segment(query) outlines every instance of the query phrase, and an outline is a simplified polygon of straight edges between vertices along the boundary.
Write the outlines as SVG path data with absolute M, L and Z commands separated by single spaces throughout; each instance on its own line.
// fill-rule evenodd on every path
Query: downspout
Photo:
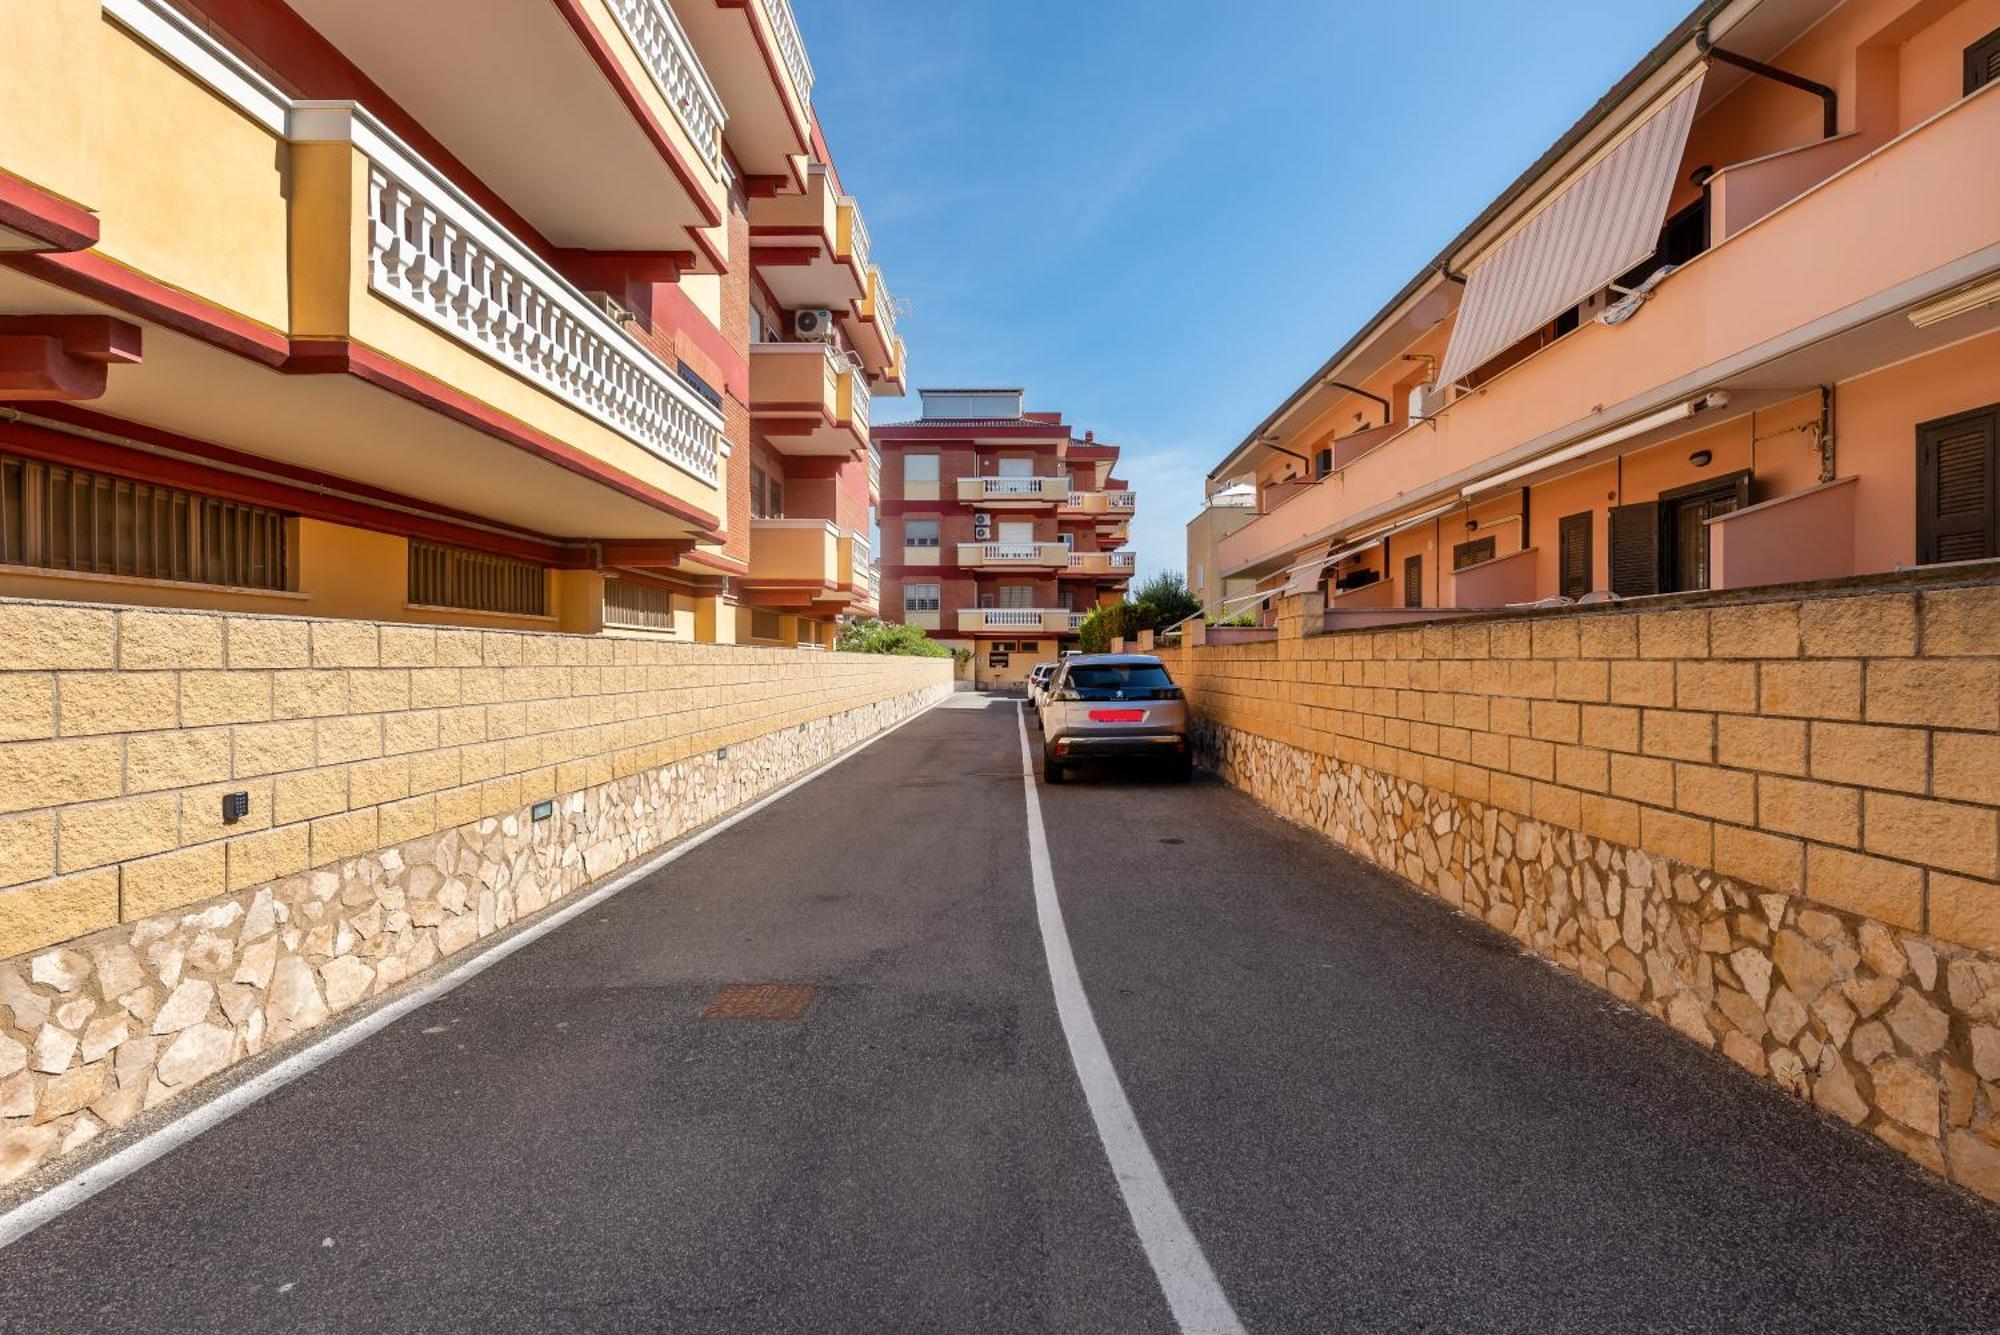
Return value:
M 1822 484 L 1834 481 L 1836 476 L 1835 435 L 1835 386 L 1830 383 L 1822 386 L 1822 404 L 1817 444 L 1820 457 L 1820 467 L 1819 480 Z
M 1838 134 L 1838 103 L 1836 90 L 1829 86 L 1754 59 L 1714 46 L 1705 23 L 1696 36 L 1697 49 L 1711 58 L 1744 70 L 1754 75 L 1775 81 L 1819 97 L 1823 106 L 1823 138 L 1832 138 Z

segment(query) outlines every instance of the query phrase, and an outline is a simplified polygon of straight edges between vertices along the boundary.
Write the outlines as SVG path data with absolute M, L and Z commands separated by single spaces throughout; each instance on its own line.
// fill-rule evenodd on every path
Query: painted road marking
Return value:
M 0 1215 L 0 1250 L 10 1245 L 135 1172 L 231 1118 L 273 1092 L 333 1060 L 405 1016 L 452 991 L 513 954 L 850 759 L 952 697 L 946 695 L 746 807 L 718 821 L 589 894 L 476 955 L 424 987 L 323 1038 L 144 1137 L 54 1185 L 41 1194 Z
M 1023 710 L 1017 709 L 1031 866 L 1037 917 L 1061 1025 L 1097 1131 L 1139 1239 L 1180 1330 L 1186 1335 L 1245 1335 L 1242 1324 L 1176 1204 L 1132 1110 L 1096 1022 L 1076 966 L 1057 895 Z

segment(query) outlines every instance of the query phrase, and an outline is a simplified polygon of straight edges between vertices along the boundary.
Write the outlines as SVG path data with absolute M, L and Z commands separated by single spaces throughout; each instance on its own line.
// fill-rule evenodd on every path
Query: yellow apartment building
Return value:
M 903 344 L 857 201 L 844 190 L 812 106 L 813 67 L 787 0 L 39 0 L 0 8 L 11 73 L 0 84 L 0 595 L 824 647 L 840 614 L 872 610 L 870 401 L 903 392 Z

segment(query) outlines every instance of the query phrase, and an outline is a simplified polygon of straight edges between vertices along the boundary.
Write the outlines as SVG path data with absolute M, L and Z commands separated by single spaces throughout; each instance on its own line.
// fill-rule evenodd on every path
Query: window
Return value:
M 1580 598 L 1592 590 L 1594 578 L 1593 537 L 1593 514 L 1586 511 L 1562 517 L 1559 523 L 1559 594 L 1570 599 Z
M 1114 664 L 1071 665 L 1063 684 L 1066 689 L 1075 690 L 1089 698 L 1117 692 L 1153 692 L 1173 689 L 1173 682 L 1164 667 L 1156 664 Z
M 1612 591 L 1624 597 L 1710 588 L 1710 538 L 1707 521 L 1750 504 L 1750 473 L 1743 471 L 1664 492 L 1657 500 L 1614 507 L 1610 514 L 1610 567 Z
M 288 589 L 289 559 L 285 513 L 85 470 L 0 455 L 0 562 L 36 568 L 270 590 Z
M 936 584 L 905 584 L 903 595 L 905 613 L 934 613 L 940 610 L 940 586 Z
M 935 519 L 905 519 L 904 524 L 904 545 L 909 548 L 938 548 L 940 539 L 940 522 Z
M 781 479 L 768 473 L 760 467 L 753 464 L 750 469 L 750 505 L 753 518 L 780 518 L 783 514 L 783 489 Z
M 666 590 L 616 579 L 610 579 L 605 582 L 604 603 L 604 623 L 610 625 L 666 630 L 674 629 L 671 595 Z
M 758 640 L 777 640 L 781 638 L 781 615 L 774 611 L 753 608 L 751 614 L 751 638 Z
M 1964 94 L 1969 95 L 1989 83 L 2000 82 L 2000 28 L 1996 30 L 1966 49 L 1964 60 Z
M 1406 557 L 1403 569 L 1403 605 L 1407 608 L 1423 608 L 1423 564 L 1421 554 Z
M 1488 536 L 1457 544 L 1453 549 L 1453 570 L 1457 571 L 1495 558 L 1497 546 L 1496 537 Z
M 998 590 L 998 607 L 1008 609 L 1033 609 L 1036 605 L 1035 600 L 1036 590 L 1032 585 L 1003 585 Z
M 408 601 L 413 605 L 525 616 L 547 616 L 547 569 L 512 558 L 416 540 L 409 542 L 408 571 Z
M 1020 458 L 1009 457 L 998 460 L 997 467 L 997 475 L 1001 477 L 1014 478 L 1025 478 L 1035 476 L 1033 458 L 1019 457 Z
M 1333 463 L 1334 451 L 1329 447 L 1320 450 L 1315 453 L 1313 463 L 1313 473 L 1315 478 L 1324 478 L 1333 471 Z
M 906 483 L 935 484 L 939 479 L 939 456 L 932 454 L 911 454 L 904 457 L 904 476 Z
M 1917 562 L 1930 563 L 1985 559 L 2000 556 L 2000 403 L 1917 426 Z

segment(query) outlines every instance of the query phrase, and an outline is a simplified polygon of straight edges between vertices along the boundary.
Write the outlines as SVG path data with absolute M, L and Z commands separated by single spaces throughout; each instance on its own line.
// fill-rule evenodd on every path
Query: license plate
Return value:
M 1137 723 L 1144 721 L 1145 715 L 1144 710 L 1134 709 L 1103 709 L 1089 711 L 1089 717 L 1092 722 L 1113 723 Z

